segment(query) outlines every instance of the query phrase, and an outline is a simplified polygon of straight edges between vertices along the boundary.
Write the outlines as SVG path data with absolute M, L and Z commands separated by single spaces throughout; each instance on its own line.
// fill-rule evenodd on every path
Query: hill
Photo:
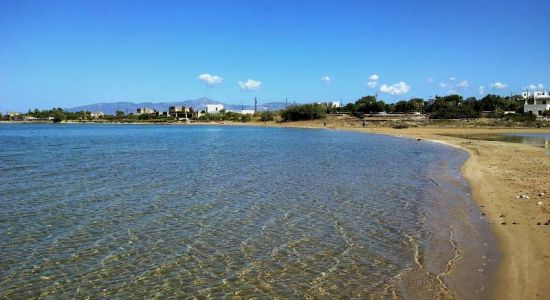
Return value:
M 192 107 L 196 110 L 203 111 L 205 104 L 223 104 L 225 108 L 229 110 L 250 109 L 254 109 L 254 105 L 244 105 L 228 104 L 210 99 L 206 98 L 199 98 L 199 99 L 174 102 L 161 102 L 157 103 L 151 102 L 143 102 L 137 103 L 129 102 L 97 103 L 65 109 L 70 112 L 86 111 L 95 112 L 101 112 L 114 115 L 117 110 L 124 111 L 126 114 L 135 112 L 139 107 L 146 107 L 155 109 L 161 111 L 166 111 L 171 106 L 183 106 Z M 285 108 L 285 102 L 272 102 L 270 103 L 258 103 L 258 111 L 277 110 Z

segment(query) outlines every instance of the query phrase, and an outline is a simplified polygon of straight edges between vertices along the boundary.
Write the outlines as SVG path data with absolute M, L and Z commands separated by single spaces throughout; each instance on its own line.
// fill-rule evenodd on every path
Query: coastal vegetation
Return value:
M 379 102 L 375 96 L 366 96 L 359 99 L 354 103 L 347 104 L 337 111 L 350 113 L 357 116 L 361 116 L 365 114 L 374 114 L 383 112 L 390 113 L 427 113 L 431 119 L 452 119 L 475 118 L 481 117 L 483 112 L 487 112 L 494 113 L 488 117 L 502 117 L 505 111 L 512 111 L 518 113 L 523 113 L 522 102 L 519 96 L 504 97 L 490 94 L 478 100 L 474 97 L 470 97 L 466 99 L 459 95 L 437 96 L 433 99 L 427 101 L 421 98 L 413 98 L 409 100 L 402 100 L 395 103 L 386 103 L 380 99 Z
M 223 110 L 219 111 L 221 112 L 215 113 L 211 113 L 202 115 L 196 120 L 205 122 L 214 121 L 220 121 L 243 122 L 248 122 L 252 120 L 252 116 L 249 114 L 244 114 Z
M 329 116 L 341 116 L 346 115 L 359 121 L 367 118 L 385 117 L 406 118 L 417 115 L 416 119 L 433 120 L 459 120 L 492 119 L 499 120 L 497 126 L 504 126 L 508 127 L 518 125 L 536 127 L 549 127 L 548 122 L 537 118 L 537 116 L 523 113 L 523 99 L 519 96 L 502 96 L 489 94 L 480 99 L 473 97 L 465 98 L 459 95 L 436 96 L 432 99 L 413 98 L 408 100 L 401 100 L 395 103 L 387 103 L 375 96 L 369 95 L 361 97 L 355 101 L 342 106 L 335 105 L 334 102 L 291 105 L 282 110 L 270 111 L 265 111 L 253 114 L 244 114 L 232 111 L 222 110 L 216 113 L 199 113 L 191 117 L 192 121 L 203 122 L 248 122 L 252 121 L 271 122 L 289 122 L 325 119 Z M 49 110 L 30 110 L 25 114 L 11 114 L 0 115 L 0 120 L 25 120 L 29 121 L 68 122 L 136 122 L 169 123 L 181 121 L 184 119 L 156 112 L 128 114 L 121 110 L 117 110 L 113 115 L 86 111 L 70 112 L 57 107 Z M 550 117 L 550 111 L 545 111 L 541 117 Z M 398 127 L 409 126 L 401 123 Z
M 280 112 L 281 119 L 284 121 L 292 121 L 311 120 L 320 119 L 325 117 L 327 113 L 327 107 L 321 104 L 306 104 L 302 105 L 297 105 L 291 106 L 285 109 Z
M 267 122 L 274 121 L 275 117 L 276 114 L 274 112 L 270 111 L 265 111 L 260 113 L 260 120 L 263 122 Z

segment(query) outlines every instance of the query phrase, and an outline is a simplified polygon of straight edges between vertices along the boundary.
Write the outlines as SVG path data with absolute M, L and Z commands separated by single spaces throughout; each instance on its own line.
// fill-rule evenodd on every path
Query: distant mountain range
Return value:
M 145 107 L 152 108 L 161 111 L 167 111 L 170 106 L 182 106 L 193 107 L 194 110 L 203 111 L 206 104 L 223 104 L 226 109 L 231 110 L 250 109 L 254 109 L 254 105 L 242 105 L 228 104 L 210 99 L 206 98 L 199 98 L 199 99 L 176 102 L 162 102 L 158 103 L 146 102 L 137 103 L 129 102 L 101 103 L 97 103 L 65 109 L 70 112 L 86 111 L 95 112 L 101 112 L 114 115 L 116 111 L 120 110 L 126 113 L 135 113 L 138 108 Z M 258 111 L 267 111 L 284 109 L 286 104 L 283 102 L 272 102 L 270 103 L 258 103 Z

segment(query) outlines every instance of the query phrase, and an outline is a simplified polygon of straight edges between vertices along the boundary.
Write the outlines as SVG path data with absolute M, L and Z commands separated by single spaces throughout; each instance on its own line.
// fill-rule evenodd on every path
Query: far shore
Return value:
M 550 128 L 479 126 L 456 123 L 397 129 L 388 124 L 369 124 L 364 129 L 359 121 L 353 123 L 330 119 L 287 123 L 263 122 L 233 123 L 229 122 L 194 123 L 166 123 L 162 125 L 231 125 L 308 128 L 321 128 L 356 131 L 374 134 L 381 134 L 414 139 L 419 142 L 428 141 L 443 143 L 463 149 L 469 153 L 469 158 L 462 167 L 462 174 L 468 181 L 472 189 L 472 195 L 487 219 L 493 232 L 499 240 L 499 247 L 503 257 L 495 282 L 494 299 L 547 299 L 550 292 L 550 281 L 547 274 L 550 269 L 550 156 L 545 153 L 545 149 L 522 144 L 492 141 L 473 140 L 450 136 L 463 134 L 534 133 L 550 133 Z M 143 122 L 122 124 L 135 124 L 152 125 L 156 123 Z

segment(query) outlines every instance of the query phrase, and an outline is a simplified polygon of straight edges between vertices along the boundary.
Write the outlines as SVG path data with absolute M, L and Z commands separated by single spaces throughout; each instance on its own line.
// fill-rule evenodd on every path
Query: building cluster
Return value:
M 542 115 L 546 111 L 550 110 L 550 91 L 537 91 L 531 92 L 527 91 L 522 93 L 522 97 L 524 101 L 524 113 L 531 113 L 535 115 Z
M 156 116 L 171 117 L 179 120 L 192 119 L 197 117 L 198 113 L 192 107 L 180 106 L 170 106 L 168 111 L 159 111 L 155 109 L 149 108 L 147 107 L 139 108 L 132 114 L 138 116 L 143 115 L 151 115 Z
M 240 110 L 224 110 L 224 104 L 206 104 L 203 111 L 199 111 L 195 110 L 191 107 L 181 106 L 170 106 L 168 111 L 159 111 L 155 109 L 145 107 L 137 109 L 133 115 L 150 115 L 168 117 L 174 118 L 180 120 L 188 120 L 198 118 L 206 114 L 215 114 L 219 113 L 223 111 L 244 114 L 248 114 L 252 115 L 256 112 L 253 110 L 248 110 L 244 109 Z

